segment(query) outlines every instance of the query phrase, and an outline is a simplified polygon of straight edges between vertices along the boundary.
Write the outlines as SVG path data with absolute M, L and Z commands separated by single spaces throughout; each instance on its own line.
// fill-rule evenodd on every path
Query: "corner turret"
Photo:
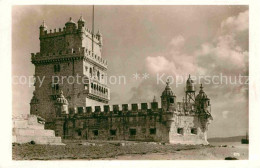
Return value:
M 33 96 L 30 102 L 30 114 L 38 115 L 38 108 L 39 100 L 36 95 L 36 93 L 34 90 L 33 95 Z
M 199 93 L 196 97 L 195 102 L 197 110 L 197 112 L 201 114 L 202 113 L 209 115 L 210 115 L 210 100 L 207 96 L 203 89 L 202 83 L 200 87 L 200 91 Z
M 103 40 L 102 35 L 100 31 L 99 29 L 96 35 L 96 36 L 99 41 L 99 44 L 101 48 L 103 45 Z
M 60 91 L 60 93 L 56 100 L 55 105 L 56 116 L 61 116 L 63 114 L 69 114 L 68 111 L 68 102 L 66 98 L 64 97 L 63 92 L 64 91 Z
M 47 27 L 44 20 L 43 21 L 43 22 L 41 26 L 39 27 L 40 31 L 40 37 L 44 35 L 45 35 L 45 31 L 47 31 Z
M 81 15 L 79 20 L 78 21 L 78 29 L 80 30 L 85 27 L 85 21 L 82 15 Z
M 76 23 L 72 20 L 71 16 L 68 22 L 67 21 L 65 25 L 66 29 L 66 32 L 69 33 L 73 32 L 76 28 Z
M 164 112 L 169 111 L 173 111 L 175 110 L 176 100 L 176 96 L 173 92 L 169 85 L 169 79 L 166 83 L 166 85 L 165 89 L 162 93 L 161 100 L 161 106 Z

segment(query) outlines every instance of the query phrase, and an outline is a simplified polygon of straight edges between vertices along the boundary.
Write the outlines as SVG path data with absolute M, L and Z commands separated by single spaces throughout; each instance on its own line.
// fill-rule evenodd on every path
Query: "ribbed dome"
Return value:
M 162 92 L 162 96 L 175 96 L 175 95 L 169 85 L 169 81 L 167 81 L 166 84 L 167 84 L 164 91 Z
M 201 85 L 200 89 L 201 87 L 201 89 L 199 93 L 196 97 L 195 100 L 209 100 L 209 99 L 203 89 L 202 84 Z
M 186 82 L 186 84 L 193 84 L 194 82 L 191 78 L 189 74 L 189 77 Z
M 84 16 L 80 16 L 79 20 L 77 21 L 80 22 L 85 22 L 85 21 L 83 17 Z
M 64 91 L 60 91 L 60 93 L 56 100 L 56 103 L 59 104 L 68 104 L 68 102 L 66 98 L 64 97 L 63 92 Z
M 72 24 L 76 24 L 72 19 L 70 16 L 70 20 L 68 22 L 67 21 L 65 25 Z

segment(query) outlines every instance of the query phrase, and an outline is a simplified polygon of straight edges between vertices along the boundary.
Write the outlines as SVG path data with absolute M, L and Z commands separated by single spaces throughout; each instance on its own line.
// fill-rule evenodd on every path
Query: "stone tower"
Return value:
M 46 127 L 50 129 L 56 115 L 55 112 L 55 103 L 61 92 L 68 102 L 68 113 L 80 113 L 83 111 L 78 111 L 76 107 L 83 107 L 107 104 L 110 99 L 110 90 L 106 84 L 107 68 L 107 61 L 101 57 L 102 45 L 103 47 L 102 35 L 99 30 L 96 35 L 86 27 L 86 22 L 81 15 L 77 25 L 71 17 L 62 30 L 61 28 L 47 31 L 47 27 L 44 21 L 40 28 L 39 36 L 40 42 L 40 52 L 35 54 L 31 53 L 31 61 L 35 66 L 35 74 L 36 79 L 35 84 L 35 89 L 33 99 L 30 104 L 31 106 L 31 113 L 39 115 L 46 119 Z

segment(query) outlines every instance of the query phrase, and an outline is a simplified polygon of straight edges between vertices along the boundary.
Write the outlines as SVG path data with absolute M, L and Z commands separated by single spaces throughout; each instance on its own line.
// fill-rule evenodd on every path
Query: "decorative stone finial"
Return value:
M 156 97 L 154 95 L 153 102 L 156 102 Z
M 168 80 L 167 78 L 166 85 L 169 86 L 170 80 L 169 82 L 169 78 Z
M 200 89 L 203 90 L 203 87 L 201 83 Z

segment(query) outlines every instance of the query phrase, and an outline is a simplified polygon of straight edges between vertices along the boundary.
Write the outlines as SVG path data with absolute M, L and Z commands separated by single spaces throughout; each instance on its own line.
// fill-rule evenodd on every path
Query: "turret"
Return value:
M 186 90 L 185 88 L 186 92 L 186 98 L 185 96 L 186 100 L 186 103 L 194 103 L 195 101 L 195 87 L 193 79 L 192 81 L 190 74 L 189 77 L 186 82 Z
M 199 113 L 203 113 L 210 114 L 210 100 L 207 96 L 203 89 L 203 87 L 201 83 L 200 90 L 200 91 L 198 95 L 197 95 L 195 100 L 197 112 Z
M 81 15 L 79 20 L 78 21 L 78 29 L 80 30 L 85 27 L 85 21 L 82 15 Z
M 161 100 L 161 106 L 164 112 L 169 111 L 173 112 L 174 111 L 176 106 L 175 107 L 176 103 L 176 96 L 173 92 L 169 85 L 169 80 L 168 82 L 167 80 L 165 89 L 162 93 Z
M 101 32 L 100 33 L 99 29 L 96 35 L 96 36 L 99 41 L 100 48 L 103 44 L 103 40 Z
M 47 30 L 47 27 L 44 20 L 42 24 L 39 28 L 40 30 L 40 37 L 44 35 L 45 35 L 45 31 Z
M 38 113 L 38 106 L 37 108 L 39 101 L 36 95 L 36 93 L 34 90 L 33 95 L 33 96 L 30 103 L 30 114 L 33 114 L 38 115 L 39 111 Z
M 61 116 L 63 114 L 69 114 L 68 109 L 68 102 L 66 98 L 64 97 L 63 92 L 64 91 L 60 91 L 60 93 L 56 100 L 55 104 L 56 116 Z
M 65 25 L 66 27 L 66 32 L 69 33 L 73 32 L 76 28 L 76 23 L 72 20 L 71 16 L 68 22 L 67 21 Z

